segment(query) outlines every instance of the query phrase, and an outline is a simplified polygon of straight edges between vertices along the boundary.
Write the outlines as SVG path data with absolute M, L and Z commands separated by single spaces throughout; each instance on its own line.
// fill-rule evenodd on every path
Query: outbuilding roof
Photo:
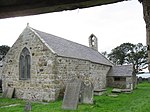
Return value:
M 89 47 L 73 42 L 69 40 L 67 40 L 63 38 L 46 33 L 35 29 L 31 28 L 35 33 L 36 34 L 46 43 L 49 47 L 50 48 L 59 56 L 75 58 L 79 59 L 88 60 L 92 62 L 98 63 L 106 65 L 113 66 L 113 64 L 106 58 L 100 53 L 97 51 Z
M 121 65 L 119 66 L 113 66 L 110 70 L 107 76 L 123 76 L 127 77 L 128 76 L 132 76 L 133 72 L 133 66 L 131 65 Z

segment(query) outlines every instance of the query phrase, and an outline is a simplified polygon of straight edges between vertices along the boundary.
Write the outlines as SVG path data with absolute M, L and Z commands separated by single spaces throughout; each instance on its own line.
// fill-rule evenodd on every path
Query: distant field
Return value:
M 45 104 L 39 103 L 32 103 L 32 111 L 30 112 L 150 112 L 150 83 L 146 83 L 146 82 L 139 84 L 138 87 L 133 93 L 129 94 L 122 93 L 117 97 L 111 97 L 107 95 L 109 94 L 111 89 L 109 88 L 106 94 L 105 94 L 101 96 L 94 96 L 95 104 L 91 105 L 85 105 L 81 104 L 79 105 L 77 110 L 75 111 L 71 111 L 63 110 L 61 109 L 62 101 L 62 100 Z M 23 100 L 12 99 L 0 98 L 0 112 L 24 112 L 24 107 L 26 102 Z M 11 104 L 15 104 L 18 106 L 7 107 L 3 107 Z

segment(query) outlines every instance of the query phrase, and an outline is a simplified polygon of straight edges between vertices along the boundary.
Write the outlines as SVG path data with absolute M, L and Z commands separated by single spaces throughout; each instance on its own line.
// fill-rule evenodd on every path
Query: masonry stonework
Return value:
M 38 100 L 42 101 L 47 100 L 47 101 L 54 100 L 56 99 L 55 92 L 56 85 L 57 85 L 55 81 L 55 55 L 51 53 L 51 51 L 43 44 L 39 38 L 37 38 L 35 34 L 29 30 L 26 30 L 21 34 L 19 38 L 16 42 L 12 47 L 8 53 L 5 59 L 5 62 L 3 72 L 3 86 L 4 90 L 8 87 L 14 87 L 15 89 L 15 96 L 18 98 L 29 99 L 34 100 Z M 19 80 L 19 57 L 21 52 L 24 47 L 28 48 L 29 52 L 30 50 L 31 60 L 31 78 L 28 80 Z
M 100 64 L 93 63 L 89 61 L 85 60 L 76 59 L 70 58 L 58 57 L 57 60 L 57 71 L 58 77 L 57 75 L 59 81 L 62 80 L 62 82 L 61 86 L 65 85 L 64 86 L 65 88 L 66 83 L 70 80 L 74 78 L 79 78 L 83 80 L 83 81 L 87 79 L 92 81 L 94 85 L 94 89 L 102 89 L 106 87 L 106 76 L 110 68 L 110 66 L 108 66 Z

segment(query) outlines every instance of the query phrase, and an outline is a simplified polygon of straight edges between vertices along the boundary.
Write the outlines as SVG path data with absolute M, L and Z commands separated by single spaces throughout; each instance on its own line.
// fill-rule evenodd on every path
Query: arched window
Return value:
M 24 80 L 30 79 L 30 67 L 31 59 L 29 50 L 25 47 L 22 51 L 20 55 L 19 64 L 19 79 Z

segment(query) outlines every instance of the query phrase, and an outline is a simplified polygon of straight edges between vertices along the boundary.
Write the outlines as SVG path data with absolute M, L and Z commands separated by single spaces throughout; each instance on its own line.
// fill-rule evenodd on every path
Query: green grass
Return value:
M 55 102 L 47 103 L 45 104 L 32 102 L 32 112 L 150 112 L 150 83 L 148 83 L 144 82 L 144 83 L 139 84 L 137 89 L 132 92 L 134 93 L 128 94 L 122 93 L 117 97 L 111 97 L 106 94 L 109 94 L 111 90 L 111 88 L 108 89 L 108 93 L 105 94 L 101 96 L 94 96 L 94 100 L 96 102 L 92 105 L 79 104 L 78 109 L 73 111 L 69 110 L 61 110 L 62 100 L 59 100 Z M 24 100 L 12 99 L 0 98 L 0 112 L 23 112 L 26 102 Z M 11 104 L 20 104 L 20 105 L 12 107 L 2 108 L 1 107 L 10 105 Z

